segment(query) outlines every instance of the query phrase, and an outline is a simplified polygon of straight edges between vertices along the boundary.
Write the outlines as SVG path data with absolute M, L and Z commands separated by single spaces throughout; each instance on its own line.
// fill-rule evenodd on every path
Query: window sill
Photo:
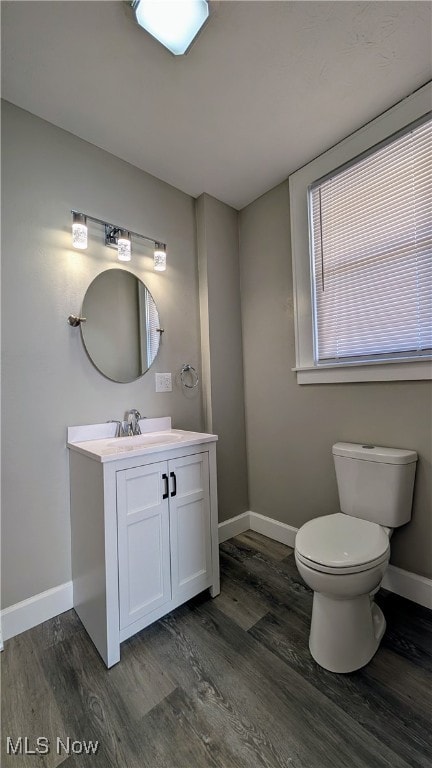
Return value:
M 291 369 L 297 373 L 297 384 L 304 384 L 370 382 L 428 380 L 432 380 L 432 360 L 416 361 L 405 362 L 393 362 L 328 366 L 300 367 Z

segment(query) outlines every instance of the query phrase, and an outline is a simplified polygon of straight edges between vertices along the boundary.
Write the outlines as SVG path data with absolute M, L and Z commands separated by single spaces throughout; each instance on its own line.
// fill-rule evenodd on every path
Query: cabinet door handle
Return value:
M 173 478 L 173 490 L 171 493 L 171 497 L 172 497 L 176 496 L 177 492 L 177 481 L 176 476 L 174 472 L 170 472 L 170 477 Z
M 165 484 L 165 492 L 164 492 L 162 497 L 164 500 L 168 498 L 169 492 L 168 477 L 166 473 L 162 474 L 162 479 L 164 480 Z

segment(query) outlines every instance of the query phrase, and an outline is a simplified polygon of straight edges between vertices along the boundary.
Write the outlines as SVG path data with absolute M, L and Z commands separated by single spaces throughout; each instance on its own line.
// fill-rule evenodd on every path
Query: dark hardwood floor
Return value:
M 120 664 L 107 671 L 73 611 L 68 612 L 7 642 L 1 658 L 2 686 L 2 751 L 4 768 L 39 766 L 70 768 L 331 768 L 430 768 L 432 763 L 431 711 L 432 613 L 390 593 L 379 593 L 378 600 L 387 618 L 388 629 L 377 654 L 366 668 L 350 675 L 334 675 L 320 668 L 309 655 L 308 638 L 312 596 L 298 574 L 291 549 L 249 531 L 221 545 L 222 593 L 214 601 L 205 593 L 124 643 Z M 15 746 L 19 737 L 29 737 L 28 747 L 34 749 L 37 736 L 49 737 L 51 750 L 45 755 L 6 755 L 6 740 L 9 735 Z M 66 754 L 57 737 L 66 745 L 68 739 L 100 742 L 97 755 Z

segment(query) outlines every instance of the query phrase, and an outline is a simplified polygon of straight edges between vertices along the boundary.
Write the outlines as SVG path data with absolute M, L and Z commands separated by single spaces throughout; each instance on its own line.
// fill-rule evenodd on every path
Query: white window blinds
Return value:
M 429 119 L 332 176 L 312 186 L 309 193 L 311 242 L 312 249 L 316 363 L 325 363 L 400 357 L 416 357 L 431 354 L 432 342 L 432 120 Z
M 145 293 L 146 330 L 147 344 L 147 367 L 149 368 L 154 360 L 158 350 L 160 339 L 160 335 L 158 330 L 159 326 L 159 318 L 157 308 L 152 296 L 146 288 Z

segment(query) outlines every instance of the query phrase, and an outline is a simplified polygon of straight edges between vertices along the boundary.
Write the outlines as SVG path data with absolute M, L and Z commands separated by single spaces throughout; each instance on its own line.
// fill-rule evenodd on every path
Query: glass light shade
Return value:
M 131 261 L 131 243 L 129 231 L 121 230 L 119 232 L 117 244 L 118 250 L 118 261 Z
M 166 251 L 164 246 L 160 244 L 156 244 L 154 252 L 154 271 L 166 271 Z
M 179 55 L 184 54 L 208 17 L 209 13 L 207 0 L 140 0 L 135 9 L 137 22 L 141 26 L 174 54 Z
M 88 231 L 87 226 L 86 219 L 85 215 L 77 213 L 73 213 L 72 236 L 72 243 L 73 247 L 77 249 L 84 250 L 87 248 L 88 240 Z

